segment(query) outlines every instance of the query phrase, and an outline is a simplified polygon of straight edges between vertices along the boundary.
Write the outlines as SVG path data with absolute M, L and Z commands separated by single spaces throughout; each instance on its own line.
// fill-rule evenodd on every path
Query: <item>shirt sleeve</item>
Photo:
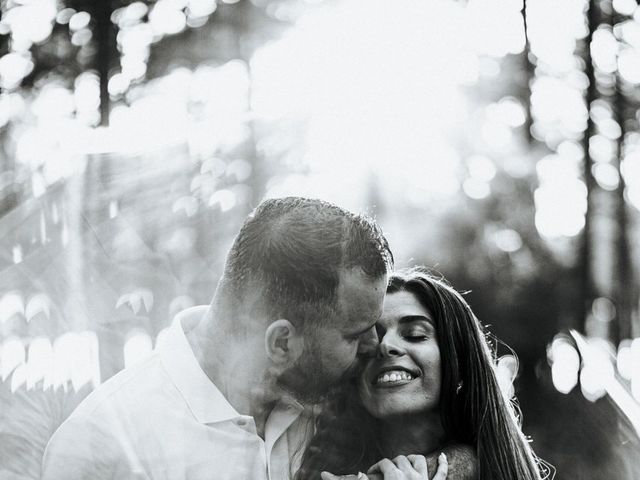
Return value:
M 122 464 L 117 443 L 99 423 L 86 416 L 77 416 L 73 415 L 58 428 L 49 441 L 45 450 L 42 467 L 42 480 L 54 480 L 67 479 L 71 480 L 92 479 L 100 480 L 104 479 L 121 478 L 117 472 Z

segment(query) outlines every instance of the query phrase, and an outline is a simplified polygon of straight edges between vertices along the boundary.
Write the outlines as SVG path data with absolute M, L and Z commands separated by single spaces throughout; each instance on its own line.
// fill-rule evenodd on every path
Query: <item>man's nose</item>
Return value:
M 375 356 L 379 343 L 378 336 L 375 327 L 372 328 L 362 335 L 359 345 L 358 351 L 358 355 L 363 356 Z

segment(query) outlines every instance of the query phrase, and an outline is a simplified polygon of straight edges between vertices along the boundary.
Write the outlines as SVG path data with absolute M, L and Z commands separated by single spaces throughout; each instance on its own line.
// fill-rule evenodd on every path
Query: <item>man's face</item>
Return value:
M 298 362 L 286 376 L 292 379 L 295 373 L 298 385 L 294 392 L 302 401 L 314 401 L 323 396 L 330 388 L 346 377 L 355 374 L 359 363 L 357 356 L 365 356 L 375 351 L 378 343 L 377 335 L 374 327 L 381 315 L 387 283 L 386 275 L 373 279 L 369 278 L 358 268 L 344 269 L 340 275 L 336 313 L 333 319 L 327 319 L 322 326 L 316 329 L 305 338 L 305 350 Z

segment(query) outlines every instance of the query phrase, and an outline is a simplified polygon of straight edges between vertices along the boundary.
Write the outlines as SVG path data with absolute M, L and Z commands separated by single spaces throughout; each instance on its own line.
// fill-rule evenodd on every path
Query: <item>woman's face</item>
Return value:
M 441 369 L 440 352 L 435 327 L 435 322 L 430 311 L 423 306 L 412 293 L 401 291 L 387 295 L 382 316 L 377 326 L 380 340 L 376 357 L 369 360 L 358 382 L 359 393 L 363 405 L 372 416 L 383 419 L 395 416 L 438 411 L 441 386 Z

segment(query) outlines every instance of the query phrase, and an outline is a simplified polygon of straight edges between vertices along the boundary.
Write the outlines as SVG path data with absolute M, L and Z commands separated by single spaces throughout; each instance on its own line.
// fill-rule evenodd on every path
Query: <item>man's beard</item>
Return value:
M 303 353 L 293 366 L 281 374 L 277 380 L 277 384 L 280 388 L 288 393 L 297 401 L 304 404 L 317 404 L 323 401 L 325 397 L 329 395 L 333 388 L 354 377 L 359 368 L 350 368 L 337 378 L 328 373 L 322 357 L 312 339 L 305 346 Z

